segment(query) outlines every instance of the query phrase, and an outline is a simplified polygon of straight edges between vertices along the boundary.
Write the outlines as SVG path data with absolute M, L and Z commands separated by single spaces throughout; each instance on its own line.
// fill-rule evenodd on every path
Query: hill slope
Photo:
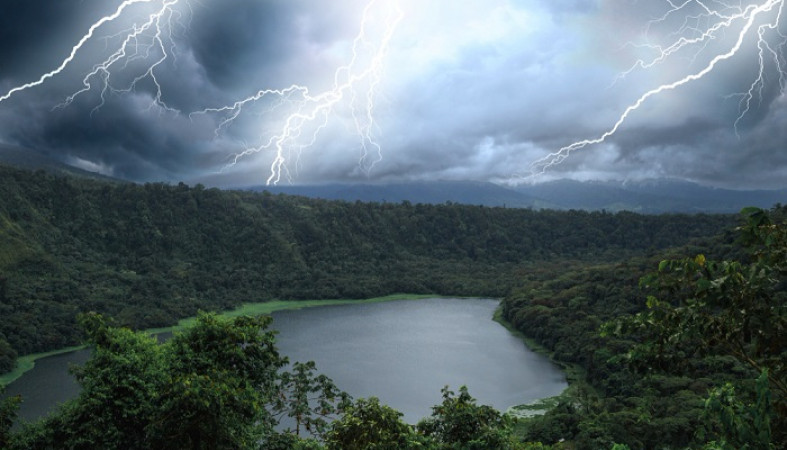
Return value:
M 225 309 L 244 302 L 274 299 L 363 298 L 403 292 L 430 294 L 502 297 L 518 282 L 516 274 L 547 260 L 615 261 L 626 256 L 682 244 L 699 237 L 715 235 L 735 224 L 732 216 L 684 215 L 646 216 L 629 213 L 565 212 L 459 205 L 383 204 L 319 200 L 283 195 L 187 187 L 183 185 L 113 183 L 0 168 L 0 324 L 0 350 L 4 339 L 21 354 L 63 347 L 79 340 L 73 321 L 78 312 L 97 311 L 113 316 L 120 324 L 140 328 L 168 325 L 199 310 Z

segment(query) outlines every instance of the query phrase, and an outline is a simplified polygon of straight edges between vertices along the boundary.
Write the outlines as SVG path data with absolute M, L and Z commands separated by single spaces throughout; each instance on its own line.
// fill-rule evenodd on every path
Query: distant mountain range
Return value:
M 787 203 L 787 190 L 737 190 L 714 188 L 680 180 L 659 179 L 635 182 L 581 182 L 569 180 L 562 180 L 509 188 L 486 182 L 439 181 L 386 184 L 339 184 L 304 186 L 276 186 L 258 187 L 254 190 L 266 190 L 272 193 L 284 193 L 316 198 L 371 202 L 402 202 L 439 204 L 445 202 L 514 208 L 600 210 L 615 212 L 624 210 L 652 214 L 670 212 L 736 213 L 746 206 L 770 207 L 777 203 Z
M 745 206 L 754 206 L 769 208 L 778 203 L 787 203 L 787 189 L 777 190 L 735 190 L 710 187 L 682 180 L 668 179 L 657 179 L 633 182 L 580 182 L 568 180 L 563 180 L 516 188 L 520 192 L 542 199 L 558 208 L 619 211 L 624 210 L 646 213 L 677 212 L 705 212 L 736 213 Z
M 43 154 L 39 152 L 21 147 L 3 144 L 0 144 L 0 164 L 28 170 L 43 170 L 49 173 L 60 175 L 65 175 L 96 179 L 108 181 L 123 181 L 116 178 L 109 177 L 95 172 L 88 171 L 63 163 Z
M 787 203 L 787 190 L 738 190 L 715 188 L 681 180 L 658 179 L 632 182 L 613 181 L 607 182 L 583 182 L 563 180 L 513 187 L 506 187 L 487 182 L 467 181 L 444 181 L 379 184 L 340 184 L 273 186 L 254 187 L 249 189 L 333 200 L 372 202 L 441 204 L 446 202 L 497 207 L 569 210 L 604 210 L 615 212 L 624 210 L 652 214 L 671 212 L 735 213 L 747 206 L 770 207 L 777 203 Z M 33 170 L 44 170 L 51 173 L 113 181 L 120 180 L 84 170 L 62 163 L 35 151 L 13 146 L 0 144 L 0 164 Z

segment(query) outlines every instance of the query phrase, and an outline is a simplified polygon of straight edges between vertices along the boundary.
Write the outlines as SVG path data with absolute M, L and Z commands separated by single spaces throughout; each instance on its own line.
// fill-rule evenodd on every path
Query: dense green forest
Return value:
M 247 302 L 280 299 L 366 298 L 396 293 L 408 293 L 503 297 L 520 282 L 520 276 L 545 261 L 612 261 L 685 243 L 694 238 L 715 235 L 733 225 L 734 217 L 713 215 L 676 215 L 650 216 L 627 213 L 537 211 L 448 204 L 444 205 L 353 203 L 180 185 L 111 183 L 0 167 L 0 318 L 0 373 L 10 369 L 14 355 L 46 351 L 78 343 L 81 337 L 74 319 L 79 312 L 96 311 L 113 318 L 116 324 L 138 329 L 164 326 L 202 310 L 217 311 Z
M 85 339 L 95 347 L 92 359 L 76 373 L 84 392 L 49 418 L 15 432 L 10 429 L 17 399 L 0 401 L 0 448 L 210 448 L 637 449 L 641 448 L 772 449 L 787 446 L 787 208 L 778 206 L 769 212 L 748 208 L 740 218 L 718 215 L 640 215 L 628 213 L 539 211 L 459 205 L 385 204 L 312 200 L 300 197 L 155 184 L 109 183 L 0 169 L 0 361 L 7 370 L 17 354 L 59 347 Z M 251 300 L 374 297 L 397 292 L 502 297 L 501 314 L 510 325 L 544 347 L 569 373 L 571 386 L 544 415 L 518 420 L 476 403 L 466 388 L 445 389 L 431 416 L 414 425 L 402 423 L 401 414 L 373 399 L 353 399 L 340 391 L 310 363 L 289 365 L 277 352 L 268 317 L 225 319 L 203 313 L 195 326 L 163 344 L 129 329 L 169 324 L 198 310 L 218 310 Z M 296 429 L 281 431 L 274 426 L 284 415 L 296 419 Z
M 668 448 L 757 449 L 784 448 L 787 444 L 787 250 L 787 208 L 777 207 L 769 215 L 758 209 L 743 211 L 748 223 L 738 228 L 735 241 L 720 237 L 707 243 L 704 248 L 686 247 L 681 255 L 667 253 L 653 257 L 638 257 L 614 263 L 543 269 L 524 278 L 525 282 L 503 301 L 503 315 L 512 325 L 544 346 L 577 377 L 570 391 L 554 409 L 526 424 L 523 439 L 554 443 L 565 439 L 578 449 L 610 448 L 616 443 L 624 443 L 632 448 Z

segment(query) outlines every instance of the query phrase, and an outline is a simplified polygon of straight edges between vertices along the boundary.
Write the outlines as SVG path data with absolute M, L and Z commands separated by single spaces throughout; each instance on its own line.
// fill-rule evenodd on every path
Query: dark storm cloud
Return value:
M 31 77 L 37 74 L 39 64 L 48 62 L 51 52 L 59 52 L 65 54 L 72 44 L 65 40 L 53 41 L 50 36 L 67 34 L 77 20 L 79 0 L 66 0 L 53 2 L 44 0 L 5 0 L 0 10 L 0 42 L 4 43 L 0 47 L 0 80 L 12 77 Z
M 29 66 L 28 62 L 31 58 L 31 53 L 46 45 L 47 35 L 40 30 L 49 30 L 54 33 L 61 33 L 67 29 L 68 25 L 63 19 L 69 17 L 71 9 L 67 2 L 56 2 L 49 8 L 42 8 L 39 2 L 23 0 L 11 0 L 4 3 L 2 13 L 0 17 L 0 40 L 5 43 L 15 43 L 11 45 L 0 45 L 0 60 L 4 61 L 3 68 L 3 76 L 8 76 Z M 40 28 L 31 26 L 35 22 L 41 23 Z
M 442 179 L 520 181 L 528 176 L 531 162 L 577 140 L 596 138 L 612 126 L 627 106 L 648 90 L 700 69 L 724 42 L 719 38 L 693 59 L 684 54 L 673 62 L 614 81 L 639 58 L 653 56 L 640 43 L 667 43 L 676 23 L 647 24 L 664 13 L 667 2 L 604 0 L 400 0 L 406 15 L 392 41 L 375 106 L 375 135 L 382 147 L 382 160 L 368 173 L 359 166 L 360 145 L 349 106 L 340 106 L 314 145 L 287 154 L 294 182 Z M 107 92 L 103 104 L 97 86 L 64 109 L 54 108 L 82 85 L 82 75 L 109 54 L 101 39 L 81 51 L 70 70 L 0 104 L 0 143 L 18 144 L 43 151 L 60 160 L 137 180 L 204 180 L 221 184 L 259 184 L 267 178 L 272 152 L 261 152 L 220 173 L 233 155 L 277 132 L 288 110 L 268 111 L 275 101 L 248 107 L 238 122 L 213 133 L 225 116 L 214 114 L 190 116 L 193 111 L 230 104 L 262 89 L 281 89 L 296 83 L 308 86 L 314 96 L 332 87 L 336 68 L 348 62 L 366 0 L 321 1 L 315 0 L 200 0 L 184 6 L 182 26 L 173 28 L 172 57 L 155 69 L 164 102 L 178 112 L 152 106 L 158 89 L 147 77 L 130 92 Z M 749 42 L 747 50 L 703 80 L 649 99 L 607 142 L 576 151 L 563 164 L 551 168 L 544 178 L 619 179 L 642 177 L 681 177 L 723 186 L 782 187 L 787 176 L 787 104 L 773 71 L 761 98 L 735 127 L 740 98 L 727 95 L 747 90 L 756 75 L 756 46 Z M 122 0 L 7 0 L 0 17 L 0 87 L 4 92 L 55 68 L 94 21 L 115 9 Z M 139 59 L 111 76 L 115 87 L 123 87 L 146 70 Z M 139 18 L 102 29 L 102 39 L 132 25 Z M 370 33 L 383 29 L 377 22 Z
M 783 188 L 787 179 L 787 119 L 787 103 L 783 98 L 771 105 L 770 114 L 749 131 L 739 137 L 732 135 L 725 139 L 720 139 L 721 134 L 717 134 L 715 142 L 711 142 L 711 147 L 716 144 L 717 151 L 715 160 L 720 161 L 718 172 L 722 172 L 721 178 L 731 185 L 735 185 L 736 181 L 744 185 L 763 185 L 774 188 Z
M 293 83 L 307 84 L 314 78 L 326 78 L 325 67 L 333 69 L 337 63 L 312 54 L 339 41 L 352 39 L 357 31 L 357 6 L 363 3 L 355 0 L 313 8 L 315 2 L 236 0 L 187 3 L 182 0 L 181 19 L 165 31 L 165 45 L 170 57 L 155 69 L 155 81 L 161 85 L 162 101 L 179 112 L 166 111 L 153 104 L 158 88 L 148 75 L 129 92 L 104 91 L 102 100 L 101 77 L 95 76 L 87 80 L 94 87 L 63 109 L 56 107 L 82 86 L 82 76 L 110 54 L 121 42 L 115 33 L 143 23 L 138 16 L 102 28 L 65 71 L 37 87 L 20 93 L 0 105 L 0 142 L 18 144 L 43 152 L 62 161 L 98 167 L 117 176 L 138 180 L 191 178 L 201 173 L 214 173 L 231 159 L 232 154 L 243 150 L 245 136 L 237 136 L 238 127 L 230 127 L 218 139 L 213 132 L 223 116 L 202 116 L 193 121 L 189 113 L 212 107 L 226 105 L 262 89 L 285 87 Z M 0 46 L 0 58 L 6 68 L 0 69 L 0 86 L 6 90 L 33 80 L 58 66 L 92 24 L 101 17 L 114 11 L 121 0 L 65 0 L 58 2 L 33 0 L 12 2 L 0 17 L 3 42 L 14 44 Z M 158 56 L 156 48 L 151 56 L 115 65 L 109 80 L 115 89 L 127 89 L 134 78 L 142 75 Z M 140 12 L 147 4 L 131 6 L 127 11 Z M 259 183 L 259 167 L 254 182 Z
M 156 69 L 156 81 L 162 86 L 163 100 L 167 105 L 179 109 L 180 113 L 165 111 L 153 105 L 156 88 L 149 76 L 138 83 L 131 93 L 104 92 L 102 101 L 99 76 L 89 80 L 95 87 L 64 108 L 57 107 L 70 94 L 82 87 L 81 78 L 91 66 L 109 55 L 106 51 L 95 59 L 89 56 L 103 46 L 87 47 L 77 55 L 73 70 L 67 70 L 38 87 L 15 96 L 0 106 L 0 140 L 37 150 L 64 162 L 78 162 L 116 176 L 136 180 L 175 180 L 190 177 L 193 173 L 216 168 L 203 165 L 206 159 L 200 155 L 212 137 L 212 129 L 195 126 L 186 113 L 227 101 L 228 96 L 208 75 L 210 68 L 198 59 L 193 43 L 215 41 L 217 28 L 206 29 L 204 38 L 200 28 L 176 25 L 172 30 L 174 47 L 168 49 L 173 55 Z M 71 48 L 97 19 L 112 12 L 121 3 L 95 0 L 65 0 L 58 2 L 31 1 L 14 2 L 9 14 L 0 14 L 4 41 L 16 44 L 0 46 L 0 60 L 13 63 L 0 73 L 0 85 L 7 89 L 33 80 L 57 66 L 70 52 Z M 194 5 L 192 18 L 187 10 L 182 21 L 194 24 L 208 16 L 217 20 L 218 26 L 237 34 L 225 46 L 217 41 L 214 53 L 236 58 L 245 51 L 254 52 L 260 48 L 232 50 L 245 41 L 251 41 L 258 36 L 245 36 L 253 27 L 251 22 L 268 16 L 269 2 L 235 1 L 238 5 L 245 3 L 248 10 L 213 3 L 203 6 Z M 113 72 L 110 82 L 117 88 L 126 89 L 133 78 L 145 72 L 155 57 L 134 61 Z M 233 66 L 232 59 L 225 59 L 217 63 Z M 115 28 L 131 26 L 130 21 Z M 103 37 L 113 32 L 104 30 Z
M 706 142 L 707 137 L 727 129 L 727 127 L 720 126 L 716 123 L 712 123 L 702 118 L 695 117 L 674 125 L 650 128 L 643 126 L 633 130 L 626 130 L 620 133 L 614 141 L 621 152 L 620 158 L 625 159 L 627 155 L 636 153 L 640 149 L 661 146 L 667 147 L 683 145 L 689 147 L 699 146 Z
M 270 1 L 226 0 L 219 3 L 207 3 L 194 9 L 189 44 L 193 50 L 196 60 L 204 69 L 211 82 L 222 87 L 233 87 L 239 85 L 265 86 L 278 88 L 293 83 L 293 79 L 302 83 L 306 74 L 314 69 L 309 53 L 315 47 L 330 45 L 338 39 L 353 39 L 358 19 L 357 14 L 347 14 L 348 5 L 357 9 L 364 4 L 357 0 L 348 0 L 341 2 L 317 3 L 304 0 L 276 0 Z
M 101 166 L 107 174 L 127 179 L 148 181 L 158 179 L 172 182 L 177 174 L 190 167 L 190 156 L 196 148 L 182 125 L 175 127 L 157 121 L 168 122 L 174 118 L 162 116 L 157 118 L 139 111 L 144 111 L 138 104 L 134 106 L 135 99 L 127 99 L 120 102 L 112 102 L 101 109 L 100 113 L 85 117 L 86 106 L 82 105 L 55 111 L 44 120 L 34 120 L 18 121 L 15 125 L 15 131 L 11 135 L 20 144 L 31 149 L 58 149 L 49 155 L 66 162 L 79 160 Z
M 296 10 L 292 5 L 285 2 L 251 2 L 243 0 L 224 0 L 219 8 L 214 4 L 204 7 L 197 11 L 192 28 L 193 37 L 191 43 L 197 62 L 202 65 L 211 81 L 220 85 L 234 84 L 245 79 L 250 71 L 255 72 L 261 66 L 275 68 L 279 64 L 287 60 L 295 49 L 294 41 L 281 38 L 287 35 L 293 21 Z

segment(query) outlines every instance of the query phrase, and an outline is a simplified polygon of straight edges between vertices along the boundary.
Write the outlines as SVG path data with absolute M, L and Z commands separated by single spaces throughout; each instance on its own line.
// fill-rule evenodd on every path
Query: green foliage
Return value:
M 275 347 L 274 332 L 266 330 L 271 320 L 269 316 L 239 317 L 231 321 L 221 319 L 213 315 L 202 314 L 198 318 L 197 325 L 175 336 L 165 344 L 165 364 L 168 369 L 165 386 L 160 392 L 160 416 L 151 422 L 152 442 L 164 448 L 203 448 L 210 449 L 253 448 L 261 437 L 272 429 L 275 421 L 263 406 L 276 395 L 275 382 L 277 370 L 285 364 Z
M 229 320 L 201 313 L 194 325 L 163 344 L 146 334 L 111 326 L 98 314 L 87 314 L 80 317 L 80 322 L 95 350 L 85 366 L 75 371 L 82 390 L 79 397 L 61 406 L 54 414 L 15 433 L 9 432 L 18 398 L 7 399 L 0 406 L 0 434 L 4 447 L 12 450 L 31 449 L 261 449 L 269 450 L 300 449 L 496 449 L 548 449 L 539 443 L 519 444 L 512 435 L 511 419 L 488 406 L 478 406 L 463 386 L 457 395 L 445 388 L 442 403 L 434 407 L 432 416 L 418 424 L 417 429 L 403 422 L 401 413 L 380 403 L 377 398 L 359 399 L 353 402 L 326 377 L 316 373 L 314 363 L 294 363 L 290 372 L 280 370 L 286 363 L 276 349 L 269 316 L 252 317 L 244 316 Z M 322 439 L 303 438 L 296 432 L 276 430 L 282 413 L 296 418 L 300 427 Z M 328 415 L 340 416 L 328 424 Z
M 260 445 L 259 450 L 324 450 L 325 448 L 320 441 L 312 438 L 303 438 L 287 432 L 271 432 Z
M 558 445 L 562 438 L 575 449 L 609 448 L 616 443 L 634 448 L 668 447 L 672 448 L 701 447 L 711 435 L 699 436 L 696 432 L 708 423 L 706 401 L 709 390 L 731 383 L 737 387 L 746 405 L 756 403 L 750 381 L 760 373 L 747 362 L 720 350 L 729 344 L 704 342 L 702 333 L 683 327 L 667 327 L 660 316 L 648 314 L 686 306 L 693 292 L 685 283 L 693 283 L 708 292 L 718 288 L 698 282 L 703 278 L 693 273 L 674 283 L 673 291 L 660 291 L 646 272 L 660 266 L 656 279 L 664 279 L 664 273 L 680 274 L 678 261 L 692 268 L 722 267 L 713 260 L 720 257 L 747 261 L 751 242 L 734 242 L 735 235 L 729 235 L 705 242 L 702 250 L 693 247 L 653 255 L 647 258 L 631 258 L 612 264 L 588 265 L 580 261 L 558 265 L 543 264 L 539 269 L 523 274 L 521 286 L 503 300 L 503 317 L 518 330 L 548 349 L 556 360 L 564 364 L 575 379 L 558 407 L 541 416 L 522 420 L 516 431 L 523 439 Z M 778 306 L 785 285 L 778 281 L 774 284 L 764 283 Z M 710 256 L 686 260 L 668 259 L 677 254 L 701 252 Z M 763 239 L 758 252 L 751 260 L 751 264 L 768 259 Z M 762 355 L 785 342 L 783 338 L 772 336 Z M 745 347 L 749 353 L 758 347 L 753 335 Z M 719 303 L 705 310 L 718 315 L 723 309 Z M 774 412 L 777 417 L 778 394 L 772 393 Z M 642 317 L 637 323 L 620 317 Z M 784 310 L 777 307 L 766 314 L 774 314 Z M 772 420 L 773 435 L 779 433 Z M 686 320 L 687 325 L 704 323 Z M 750 331 L 756 322 L 750 317 Z M 766 272 L 775 280 L 774 271 Z M 771 356 L 778 360 L 776 349 Z
M 349 406 L 350 398 L 347 394 L 336 387 L 330 378 L 322 374 L 315 374 L 316 368 L 314 361 L 310 361 L 306 363 L 294 362 L 291 372 L 287 371 L 280 373 L 277 380 L 276 394 L 272 408 L 275 414 L 285 415 L 296 420 L 295 436 L 300 436 L 302 425 L 306 432 L 320 436 L 324 435 L 328 423 L 327 419 Z
M 333 422 L 326 436 L 326 447 L 331 450 L 390 450 L 424 448 L 425 441 L 416 435 L 411 426 L 403 422 L 401 413 L 387 406 L 380 404 L 378 398 L 372 397 L 368 399 L 357 399 L 353 404 L 348 406 L 341 418 Z
M 108 327 L 99 315 L 87 315 L 80 319 L 91 343 L 95 346 L 92 357 L 84 366 L 74 371 L 83 391 L 77 399 L 62 406 L 57 413 L 36 424 L 26 426 L 17 436 L 16 448 L 145 448 L 148 441 L 146 428 L 155 416 L 154 404 L 165 377 L 162 354 L 156 341 L 151 337 L 125 329 Z
M 377 398 L 359 399 L 347 407 L 341 418 L 333 422 L 325 440 L 327 448 L 332 450 L 403 449 L 537 449 L 550 448 L 536 442 L 525 444 L 518 442 L 513 435 L 511 418 L 488 406 L 478 406 L 465 387 L 461 386 L 458 396 L 446 387 L 442 390 L 443 402 L 439 405 L 434 406 L 432 415 L 419 422 L 415 429 L 401 420 L 402 414 L 387 406 L 380 404 Z
M 225 320 L 202 313 L 194 326 L 163 344 L 145 334 L 108 326 L 100 316 L 92 314 L 80 318 L 89 340 L 95 347 L 91 358 L 76 374 L 82 390 L 78 398 L 66 404 L 53 415 L 24 429 L 14 437 L 14 448 L 66 448 L 142 449 L 153 448 L 182 449 L 231 449 L 256 448 L 260 440 L 270 433 L 275 422 L 265 407 L 275 395 L 277 370 L 285 363 L 274 347 L 273 331 L 268 331 L 269 317 L 239 317 L 232 320 Z
M 0 399 L 0 448 L 5 448 L 9 445 L 11 437 L 11 429 L 15 420 L 18 407 L 21 402 L 21 398 L 17 396 Z M 0 395 L 2 395 L 5 389 L 0 386 Z
M 747 222 L 740 230 L 743 243 L 750 252 L 749 261 L 710 261 L 702 255 L 680 260 L 662 261 L 656 274 L 643 278 L 643 285 L 656 290 L 662 299 L 652 296 L 648 298 L 646 311 L 610 324 L 606 328 L 620 334 L 640 334 L 644 339 L 630 350 L 631 361 L 636 366 L 669 372 L 688 356 L 695 358 L 710 354 L 730 356 L 751 369 L 750 373 L 759 373 L 768 382 L 767 391 L 746 389 L 747 396 L 758 398 L 759 407 L 755 409 L 760 415 L 767 414 L 761 403 L 767 394 L 773 404 L 776 434 L 771 438 L 776 442 L 787 444 L 787 321 L 787 260 L 787 223 L 773 223 L 766 211 L 747 208 L 744 212 Z M 760 442 L 766 427 L 763 423 L 748 421 L 733 424 L 733 417 L 739 417 L 743 407 L 731 402 L 734 397 L 730 384 L 712 393 L 707 407 L 719 414 L 731 441 L 738 434 L 742 423 L 749 423 L 753 430 L 749 433 L 754 442 Z
M 163 369 L 162 353 L 155 339 L 126 329 L 108 327 L 98 315 L 86 315 L 80 320 L 88 336 L 88 341 L 95 345 L 93 355 L 84 367 L 75 370 L 76 377 L 82 388 L 79 400 L 80 408 L 71 410 L 73 415 L 69 418 L 74 427 L 67 430 L 72 435 L 64 437 L 66 441 L 85 440 L 96 447 L 109 448 L 116 447 L 116 442 L 144 442 L 146 435 L 145 427 L 152 421 L 154 411 L 150 408 L 166 378 Z
M 368 204 L 317 200 L 284 195 L 220 190 L 157 183 L 142 185 L 108 183 L 0 168 L 0 335 L 20 356 L 75 345 L 80 338 L 75 316 L 92 310 L 115 318 L 119 325 L 139 329 L 169 325 L 200 310 L 214 311 L 270 299 L 367 298 L 402 292 L 429 294 L 503 297 L 517 284 L 517 273 L 537 267 L 544 261 L 614 261 L 624 256 L 686 242 L 690 238 L 714 234 L 733 223 L 728 216 L 647 216 L 625 213 L 539 211 L 459 205 Z
M 705 446 L 727 449 L 744 441 L 785 443 L 785 251 L 784 211 L 745 210 L 749 223 L 740 229 L 742 248 L 732 245 L 730 236 L 713 237 L 732 224 L 730 217 L 538 211 L 452 205 L 373 204 L 319 201 L 296 197 L 155 184 L 110 184 L 0 169 L 0 371 L 9 369 L 17 355 L 67 346 L 81 339 L 74 317 L 92 310 L 116 317 L 118 325 L 139 328 L 168 325 L 199 310 L 225 309 L 246 302 L 279 299 L 360 298 L 400 292 L 504 296 L 503 317 L 547 349 L 580 380 L 551 412 L 516 424 L 517 434 L 533 444 L 517 444 L 512 437 L 512 423 L 491 408 L 477 406 L 464 389 L 457 395 L 445 389 L 443 403 L 414 431 L 391 409 L 362 399 L 346 409 L 330 384 L 307 362 L 281 374 L 284 361 L 277 353 L 265 319 L 238 319 L 230 322 L 202 315 L 196 327 L 162 345 L 145 336 L 106 325 L 98 316 L 85 315 L 81 321 L 96 349 L 96 357 L 77 373 L 84 394 L 49 418 L 13 435 L 12 448 L 271 448 L 320 448 L 319 442 L 271 429 L 279 416 L 288 415 L 308 431 L 345 430 L 343 439 L 358 435 L 383 444 L 401 438 L 418 448 L 568 448 L 577 449 Z M 703 236 L 702 248 L 688 247 L 667 253 L 662 249 L 686 243 Z M 0 417 L 13 417 L 13 402 L 5 401 Z M 360 417 L 376 418 L 388 425 L 379 430 Z M 654 267 L 660 268 L 638 288 L 637 280 Z M 679 260 L 676 255 L 703 255 Z
M 705 418 L 707 422 L 701 433 L 702 437 L 714 436 L 719 437 L 719 441 L 712 441 L 712 447 L 725 450 L 740 449 L 744 450 L 755 449 L 771 449 L 776 447 L 772 439 L 771 425 L 772 409 L 768 377 L 765 371 L 756 381 L 756 397 L 753 403 L 747 404 L 736 396 L 734 384 L 727 383 L 720 387 L 712 390 L 706 402 Z
M 8 372 L 13 370 L 16 364 L 17 353 L 3 337 L 0 333 L 0 374 Z
M 510 418 L 501 414 L 495 409 L 485 405 L 477 405 L 465 386 L 460 387 L 458 396 L 447 387 L 442 388 L 443 401 L 440 405 L 434 406 L 432 415 L 418 423 L 417 427 L 418 431 L 427 437 L 433 439 L 441 448 L 450 449 L 510 449 L 519 448 L 518 444 L 513 437 Z

